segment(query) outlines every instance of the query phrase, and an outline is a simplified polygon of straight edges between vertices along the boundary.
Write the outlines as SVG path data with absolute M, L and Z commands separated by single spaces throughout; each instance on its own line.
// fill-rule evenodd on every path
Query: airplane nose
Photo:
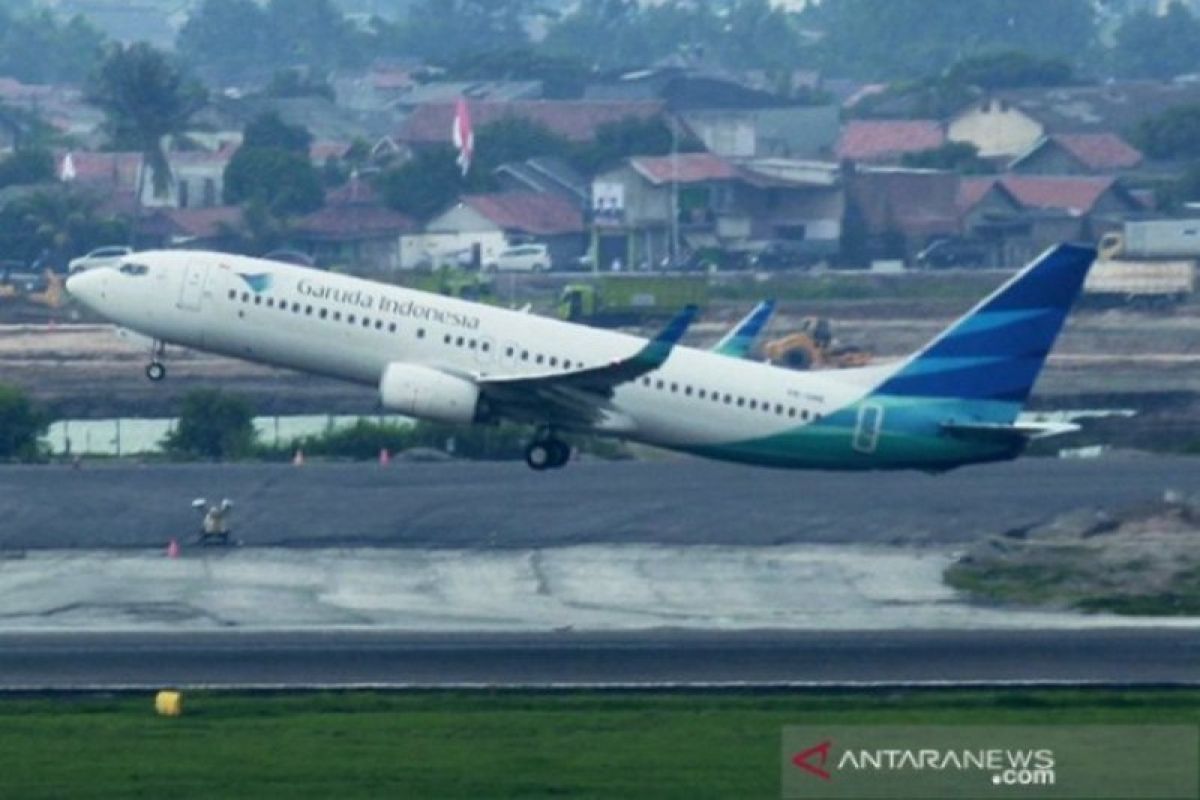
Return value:
M 70 296 L 86 306 L 93 306 L 98 298 L 102 297 L 107 269 L 92 269 L 69 276 L 65 284 L 65 288 Z

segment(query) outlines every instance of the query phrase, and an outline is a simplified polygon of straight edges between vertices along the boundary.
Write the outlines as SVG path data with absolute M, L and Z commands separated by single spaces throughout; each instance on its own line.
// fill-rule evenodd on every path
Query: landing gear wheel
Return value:
M 158 382 L 164 379 L 166 375 L 166 368 L 160 361 L 152 361 L 145 369 L 146 378 L 154 382 Z
M 552 468 L 554 452 L 549 442 L 543 441 L 535 441 L 526 448 L 525 455 L 525 459 L 528 466 L 535 471 L 543 471 Z
M 571 453 L 571 446 L 560 440 L 553 439 L 546 443 L 551 452 L 551 458 L 550 467 L 556 469 L 564 467 L 570 459 Z

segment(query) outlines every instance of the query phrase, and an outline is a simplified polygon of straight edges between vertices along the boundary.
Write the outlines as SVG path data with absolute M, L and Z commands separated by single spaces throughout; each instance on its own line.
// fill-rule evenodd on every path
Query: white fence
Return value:
M 162 441 L 178 421 L 173 418 L 120 418 L 95 420 L 67 420 L 53 423 L 43 439 L 53 455 L 126 455 L 162 453 Z M 355 416 L 351 415 L 260 416 L 254 420 L 259 442 L 275 446 L 286 445 L 300 438 L 352 426 L 361 419 L 377 422 L 408 424 L 412 422 L 410 418 L 394 415 Z

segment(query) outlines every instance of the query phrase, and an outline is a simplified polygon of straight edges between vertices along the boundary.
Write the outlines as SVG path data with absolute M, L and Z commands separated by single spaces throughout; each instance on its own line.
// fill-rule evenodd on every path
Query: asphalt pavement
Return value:
M 310 463 L 299 468 L 288 464 L 103 464 L 0 467 L 0 549 L 161 547 L 168 539 L 194 536 L 200 521 L 190 502 L 197 497 L 232 499 L 236 505 L 233 522 L 238 536 L 251 546 L 314 547 L 361 546 L 530 548 L 597 543 L 768 545 L 806 543 L 856 544 L 944 544 L 968 541 L 1079 508 L 1121 509 L 1160 498 L 1165 490 L 1200 493 L 1200 458 L 1123 456 L 1090 460 L 1031 458 L 934 475 L 912 472 L 850 473 L 778 471 L 683 458 L 640 462 L 580 462 L 550 473 L 534 473 L 519 463 Z
M 1147 686 L 1200 684 L 1200 629 L 1110 629 L 1067 632 L 1058 631 L 680 632 L 593 634 L 436 635 L 387 632 L 236 632 L 132 634 L 0 634 L 0 690 L 94 690 L 208 687 L 280 689 L 373 687 L 388 688 L 442 688 L 484 686 L 524 688 L 644 687 L 899 686 L 1070 684 Z

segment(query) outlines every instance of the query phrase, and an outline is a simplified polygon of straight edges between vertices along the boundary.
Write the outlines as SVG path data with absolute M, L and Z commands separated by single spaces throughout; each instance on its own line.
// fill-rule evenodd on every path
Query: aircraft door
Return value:
M 883 407 L 877 404 L 869 403 L 862 405 L 859 409 L 856 428 L 853 439 L 853 448 L 861 453 L 870 454 L 876 451 L 883 421 Z
M 210 266 L 207 262 L 188 262 L 183 276 L 177 305 L 180 309 L 192 311 L 200 311 L 202 298 Z

